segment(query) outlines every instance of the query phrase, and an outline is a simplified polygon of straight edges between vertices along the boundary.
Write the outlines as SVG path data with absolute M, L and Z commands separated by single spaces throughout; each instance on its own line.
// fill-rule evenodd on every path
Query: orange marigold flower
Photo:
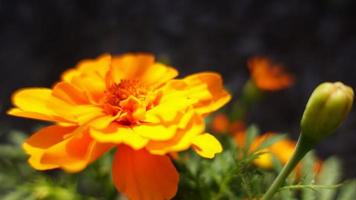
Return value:
M 265 57 L 253 57 L 248 61 L 248 65 L 251 75 L 251 76 L 257 87 L 261 89 L 261 90 L 274 91 L 284 89 L 289 87 L 294 84 L 294 79 L 293 75 L 289 74 L 290 73 L 285 72 L 283 66 L 275 64 L 272 61 Z
M 222 113 L 219 113 L 212 118 L 211 125 L 211 129 L 214 133 L 225 134 L 223 133 L 228 133 L 232 135 L 239 131 L 244 131 L 246 128 L 245 122 L 238 120 L 231 122 L 226 114 Z
M 235 120 L 237 121 L 233 121 L 230 125 L 229 128 L 229 132 L 232 133 L 233 136 L 234 134 L 239 132 L 247 130 L 246 129 L 246 123 L 244 121 L 240 120 Z
M 9 115 L 51 121 L 55 124 L 40 130 L 29 138 L 22 146 L 30 156 L 29 162 L 35 169 L 42 170 L 61 168 L 70 172 L 76 172 L 81 170 L 111 148 L 117 147 L 112 169 L 113 180 L 117 189 L 133 200 L 147 199 L 158 200 L 171 198 L 176 194 L 179 177 L 175 168 L 170 159 L 169 154 L 185 150 L 191 147 L 201 156 L 207 158 L 212 158 L 223 149 L 220 144 L 211 134 L 204 133 L 205 125 L 203 118 L 207 114 L 220 108 L 230 100 L 230 95 L 224 90 L 221 77 L 217 73 L 207 72 L 194 74 L 181 79 L 173 79 L 179 74 L 175 69 L 155 61 L 154 57 L 149 54 L 127 54 L 120 56 L 104 55 L 92 60 L 84 60 L 76 67 L 67 71 L 62 75 L 62 79 L 51 88 L 28 88 L 17 91 L 13 96 L 13 103 L 15 107 L 8 111 Z
M 223 113 L 218 113 L 220 114 L 215 115 L 212 120 L 211 125 L 212 131 L 214 131 L 214 133 L 225 133 L 227 132 L 230 125 L 230 123 L 227 115 Z
M 269 169 L 273 168 L 273 156 L 279 160 L 284 166 L 292 156 L 296 145 L 296 141 L 289 139 L 283 139 L 276 142 L 267 148 L 261 150 L 262 153 L 258 158 L 254 160 L 254 164 L 261 168 L 265 169 Z M 268 138 L 276 135 L 277 134 L 272 132 L 268 132 L 256 138 L 252 143 L 249 150 L 254 151 Z M 242 147 L 244 146 L 246 133 L 244 132 L 240 132 L 235 135 L 235 141 L 238 145 Z M 316 161 L 314 164 L 314 170 L 316 173 L 320 171 L 321 161 Z M 297 174 L 300 170 L 300 163 L 297 167 Z
M 282 164 L 286 164 L 286 163 L 292 155 L 296 144 L 297 143 L 289 139 L 284 139 L 279 141 L 278 141 L 267 148 L 262 150 L 263 154 L 261 154 L 258 158 L 254 160 L 254 163 L 258 166 L 262 168 L 269 169 L 273 167 L 272 156 L 275 156 Z M 272 136 L 276 135 L 276 134 L 272 132 L 268 132 L 256 138 L 255 139 L 252 143 L 249 150 L 253 151 L 257 149 L 265 140 Z M 235 135 L 235 140 L 238 145 L 242 147 L 244 146 L 246 134 L 245 132 L 239 132 L 239 133 Z

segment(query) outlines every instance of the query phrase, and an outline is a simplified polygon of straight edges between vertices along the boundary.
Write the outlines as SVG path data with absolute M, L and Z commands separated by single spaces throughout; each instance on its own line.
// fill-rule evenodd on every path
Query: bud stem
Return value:
M 262 198 L 262 200 L 271 200 L 274 195 L 278 190 L 285 182 L 286 179 L 302 158 L 314 147 L 315 143 L 313 142 L 308 138 L 307 138 L 302 134 L 300 134 L 300 136 L 294 152 L 292 157 L 291 157 L 287 163 L 283 168 L 277 177 Z

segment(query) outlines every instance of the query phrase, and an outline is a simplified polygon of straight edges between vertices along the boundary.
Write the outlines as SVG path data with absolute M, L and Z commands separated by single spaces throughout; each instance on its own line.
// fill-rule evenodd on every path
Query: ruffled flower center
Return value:
M 121 80 L 119 84 L 115 83 L 114 84 L 110 86 L 106 92 L 106 103 L 108 103 L 113 106 L 120 106 L 120 102 L 127 99 L 131 96 L 138 98 L 136 99 L 144 100 L 148 92 L 146 88 L 142 85 L 140 84 L 138 80 Z
M 150 109 L 154 106 L 158 104 L 159 98 L 160 95 L 155 94 L 153 91 L 146 87 L 137 80 L 122 80 L 118 83 L 115 83 L 108 87 L 105 93 L 105 95 L 103 107 L 105 112 L 114 116 L 118 116 L 117 121 L 122 124 L 129 125 L 138 124 L 144 120 L 146 111 Z

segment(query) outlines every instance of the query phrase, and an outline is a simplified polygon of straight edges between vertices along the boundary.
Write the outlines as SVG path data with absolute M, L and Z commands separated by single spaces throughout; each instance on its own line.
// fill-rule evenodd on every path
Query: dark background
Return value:
M 293 88 L 272 94 L 254 109 L 248 121 L 258 123 L 263 131 L 273 130 L 290 133 L 293 138 L 297 138 L 299 127 L 299 120 L 310 92 L 319 82 L 340 80 L 356 88 L 356 0 L 322 0 L 318 1 L 274 0 L 264 1 L 250 0 L 210 1 L 176 0 L 154 0 L 80 1 L 66 0 L 50 1 L 0 0 L 0 107 L 1 111 L 0 126 L 2 130 L 13 129 L 28 131 L 39 122 L 6 116 L 5 112 L 10 106 L 10 95 L 16 89 L 29 86 L 49 87 L 57 80 L 61 72 L 74 65 L 83 58 L 93 58 L 105 52 L 116 54 L 132 51 L 152 52 L 161 58 L 169 58 L 173 66 L 177 67 L 183 75 L 204 70 L 212 70 L 222 73 L 228 87 L 234 90 L 237 98 L 244 81 L 248 78 L 246 59 L 255 55 L 266 55 L 279 62 L 284 63 L 287 69 L 295 74 L 297 82 Z M 324 158 L 334 153 L 342 157 L 347 177 L 356 177 L 356 131 L 355 108 L 346 123 L 332 136 L 318 146 L 318 154 Z

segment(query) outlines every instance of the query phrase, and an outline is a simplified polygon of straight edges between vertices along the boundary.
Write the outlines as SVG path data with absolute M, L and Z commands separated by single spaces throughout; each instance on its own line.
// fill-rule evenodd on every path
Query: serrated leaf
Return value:
M 281 140 L 286 138 L 286 134 L 276 134 L 278 135 L 274 135 L 270 137 L 269 137 L 262 142 L 256 149 L 256 151 L 257 151 L 267 148 L 271 146 L 277 142 Z
M 251 125 L 247 130 L 246 134 L 245 143 L 244 149 L 248 152 L 250 149 L 251 145 L 255 139 L 259 134 L 260 131 L 259 130 L 256 125 Z

